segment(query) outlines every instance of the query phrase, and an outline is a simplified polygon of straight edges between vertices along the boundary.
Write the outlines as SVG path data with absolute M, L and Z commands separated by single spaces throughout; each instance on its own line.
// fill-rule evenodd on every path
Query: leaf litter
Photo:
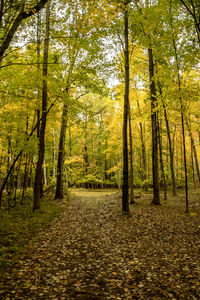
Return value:
M 93 192 L 81 190 L 76 190 L 76 195 L 69 204 L 64 206 L 62 214 L 54 219 L 49 228 L 39 234 L 36 241 L 32 240 L 24 251 L 22 257 L 14 267 L 6 272 L 0 283 L 0 299 L 100 299 L 200 299 L 200 207 L 196 193 L 192 201 L 192 211 L 189 215 L 184 213 L 184 201 L 181 195 L 175 198 L 171 198 L 168 202 L 159 207 L 150 205 L 151 195 L 143 195 L 131 209 L 131 216 L 127 217 L 121 214 L 121 194 L 114 192 L 110 193 Z

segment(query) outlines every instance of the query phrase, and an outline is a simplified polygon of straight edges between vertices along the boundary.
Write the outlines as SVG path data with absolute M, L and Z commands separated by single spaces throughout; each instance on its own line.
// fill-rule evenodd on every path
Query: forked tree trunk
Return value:
M 45 147 L 45 132 L 46 128 L 47 106 L 47 85 L 48 63 L 48 56 L 49 44 L 50 22 L 50 0 L 49 0 L 47 5 L 46 12 L 46 29 L 44 45 L 43 71 L 43 79 L 42 100 L 42 117 L 40 131 L 39 143 L 38 154 L 38 159 L 36 169 L 34 187 L 34 196 L 33 207 L 33 211 L 40 209 L 40 194 L 42 183 L 43 176 L 43 172 L 42 168 L 44 159 Z
M 158 138 L 157 117 L 157 111 L 156 113 L 157 108 L 156 89 L 154 75 L 154 66 L 153 53 L 152 48 L 148 48 L 149 66 L 150 89 L 151 103 L 151 114 L 152 134 L 152 162 L 153 182 L 153 197 L 152 204 L 159 205 L 160 205 L 159 184 L 159 174 L 158 153 Z
M 123 177 L 122 198 L 122 211 L 125 213 L 129 213 L 129 182 L 128 161 L 128 125 L 129 103 L 129 49 L 128 40 L 129 42 L 128 33 L 128 8 L 127 1 L 125 1 L 124 18 L 124 34 L 125 46 L 124 50 L 125 64 L 125 86 L 124 103 L 123 124 Z

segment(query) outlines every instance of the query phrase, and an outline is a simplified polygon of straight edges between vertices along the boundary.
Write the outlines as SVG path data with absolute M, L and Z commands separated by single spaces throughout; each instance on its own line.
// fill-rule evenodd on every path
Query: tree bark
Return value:
M 192 140 L 191 143 L 191 162 L 192 170 L 192 174 L 194 186 L 195 190 L 196 188 L 195 173 L 194 168 L 194 164 L 193 153 L 193 149 Z
M 146 180 L 147 178 L 147 169 L 146 154 L 146 150 L 144 137 L 144 133 L 143 126 L 142 122 L 139 122 L 140 130 L 140 135 L 142 155 L 142 165 L 143 169 L 142 180 Z M 140 105 L 138 99 L 137 100 L 137 104 L 139 112 L 140 117 L 141 115 Z
M 64 103 L 63 107 L 62 118 L 60 134 L 59 145 L 58 155 L 57 172 L 57 177 L 56 190 L 55 199 L 63 199 L 64 197 L 64 169 L 65 151 L 65 143 L 66 137 L 67 119 L 67 114 L 68 112 L 66 103 Z M 66 90 L 67 92 L 67 98 L 68 96 L 68 90 Z
M 85 188 L 88 189 L 89 187 L 88 180 L 87 182 L 88 168 L 88 153 L 87 138 L 87 126 L 88 118 L 86 115 L 85 120 L 85 129 L 84 127 L 85 132 L 84 134 L 85 138 L 84 151 L 84 158 L 85 174 L 85 180 L 86 178 L 85 184 Z
M 172 43 L 174 50 L 175 60 L 176 64 L 177 76 L 178 84 L 179 98 L 181 110 L 181 117 L 182 131 L 183 149 L 184 161 L 185 179 L 185 187 L 186 213 L 190 212 L 189 211 L 188 192 L 188 185 L 187 166 L 186 148 L 185 137 L 185 133 L 184 114 L 184 110 L 185 110 L 181 95 L 181 85 L 180 68 L 179 61 L 176 44 L 174 33 L 173 19 L 172 14 L 172 5 L 171 0 L 170 1 L 170 17 L 172 33 Z
M 42 101 L 42 117 L 40 131 L 39 143 L 38 152 L 38 159 L 36 169 L 34 187 L 34 192 L 33 211 L 40 209 L 40 194 L 42 183 L 43 176 L 43 172 L 42 168 L 44 159 L 45 149 L 45 132 L 46 128 L 47 106 L 47 102 L 48 98 L 47 91 L 47 86 L 48 64 L 48 54 L 49 46 L 50 24 L 50 0 L 48 2 L 48 4 L 46 10 L 46 31 L 44 45 L 43 71 L 43 80 Z
M 159 118 L 158 121 L 158 137 L 159 149 L 160 161 L 160 165 L 162 177 L 164 190 L 164 200 L 167 200 L 167 187 L 165 174 L 164 167 L 163 159 L 162 150 L 162 145 L 161 130 L 161 126 L 159 122 Z
M 1 28 L 3 24 L 3 20 L 4 8 L 4 0 L 1 0 L 0 3 L 0 28 Z
M 153 182 L 153 197 L 152 204 L 159 205 L 160 205 L 159 184 L 159 174 L 158 153 L 158 138 L 157 117 L 157 111 L 156 113 L 157 108 L 156 89 L 154 77 L 154 68 L 153 53 L 152 48 L 148 48 L 149 66 L 150 89 L 151 105 L 151 114 L 152 134 L 152 162 Z
M 194 155 L 196 169 L 199 183 L 200 185 L 200 173 L 198 160 L 196 148 L 194 140 L 192 133 L 190 124 L 188 120 L 186 118 L 186 123 L 188 130 L 191 141 L 191 144 Z
M 133 149 L 132 132 L 131 118 L 130 111 L 130 105 L 129 107 L 129 135 L 130 151 L 130 156 L 129 154 L 130 158 L 130 204 L 134 204 L 135 203 L 134 198 L 133 180 Z
M 124 34 L 125 46 L 124 50 L 125 66 L 125 86 L 124 103 L 123 124 L 123 177 L 122 198 L 122 211 L 125 213 L 129 213 L 129 181 L 128 160 L 128 129 L 128 125 L 129 103 L 129 48 L 128 41 L 129 43 L 128 32 L 128 8 L 127 1 L 125 1 L 124 22 Z
M 164 100 L 162 96 L 162 89 L 160 84 L 158 81 L 159 90 L 161 98 L 162 104 L 164 111 L 165 125 L 166 123 L 167 134 L 169 146 L 170 162 L 171 179 L 172 183 L 172 188 L 173 196 L 176 196 L 176 183 L 175 179 L 174 164 L 174 152 L 172 148 L 171 134 L 170 131 L 169 123 L 167 113 L 166 106 Z

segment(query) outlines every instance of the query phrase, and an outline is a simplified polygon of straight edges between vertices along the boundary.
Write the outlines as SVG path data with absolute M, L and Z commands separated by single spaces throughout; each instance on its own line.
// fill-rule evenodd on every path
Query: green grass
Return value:
M 42 199 L 41 204 L 41 209 L 32 213 L 32 200 L 30 196 L 26 201 L 26 204 L 22 205 L 22 206 L 18 204 L 13 208 L 8 211 L 5 206 L 0 209 L 0 273 L 2 276 L 4 268 L 10 267 L 16 262 L 17 258 L 24 249 L 29 242 L 29 240 L 35 237 L 37 233 L 41 231 L 47 227 L 53 218 L 61 212 L 61 205 L 60 205 L 54 201 L 46 199 Z

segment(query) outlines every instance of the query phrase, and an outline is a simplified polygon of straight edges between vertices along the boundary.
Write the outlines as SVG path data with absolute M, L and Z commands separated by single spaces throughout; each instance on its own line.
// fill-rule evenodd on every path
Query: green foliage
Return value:
M 0 225 L 0 272 L 2 276 L 4 271 L 3 271 L 5 267 L 11 267 L 15 262 L 20 252 L 25 251 L 26 247 L 31 239 L 33 239 L 40 231 L 45 229 L 51 221 L 56 215 L 61 212 L 61 207 L 58 203 L 44 199 L 41 204 L 41 210 L 33 213 L 32 210 L 32 199 L 30 195 L 26 199 L 25 205 L 20 206 L 19 202 L 15 207 L 9 209 L 9 212 L 5 206 L 0 211 L 0 216 L 1 220 Z

